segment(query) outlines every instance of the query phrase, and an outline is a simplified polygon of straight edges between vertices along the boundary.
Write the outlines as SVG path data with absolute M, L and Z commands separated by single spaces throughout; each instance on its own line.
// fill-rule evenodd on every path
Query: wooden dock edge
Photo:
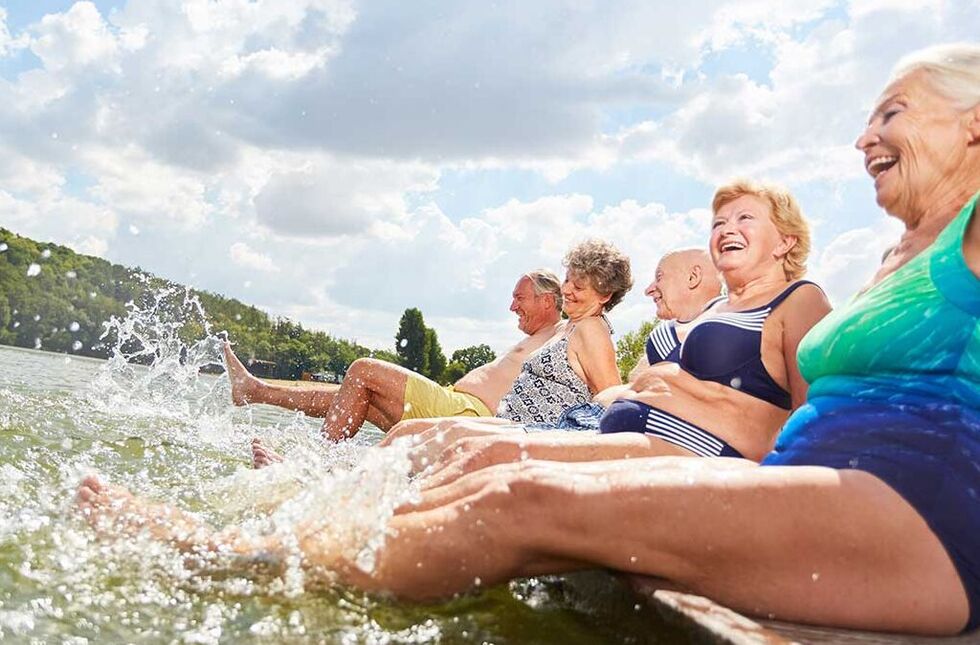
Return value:
M 805 645 L 839 644 L 844 645 L 977 645 L 980 641 L 980 632 L 951 637 L 931 637 L 827 628 L 800 624 L 765 620 L 755 621 L 704 597 L 639 582 L 634 579 L 630 581 L 634 589 L 667 621 L 689 631 L 693 642 L 723 645 L 780 645 L 794 643 Z

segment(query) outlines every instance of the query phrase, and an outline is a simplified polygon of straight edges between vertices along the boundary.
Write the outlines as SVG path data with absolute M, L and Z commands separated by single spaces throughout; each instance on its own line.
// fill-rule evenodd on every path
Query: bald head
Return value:
M 663 256 L 658 264 L 654 280 L 644 292 L 653 298 L 657 308 L 657 317 L 662 320 L 675 319 L 685 321 L 696 317 L 710 300 L 721 293 L 721 281 L 706 249 L 691 248 L 673 251 Z

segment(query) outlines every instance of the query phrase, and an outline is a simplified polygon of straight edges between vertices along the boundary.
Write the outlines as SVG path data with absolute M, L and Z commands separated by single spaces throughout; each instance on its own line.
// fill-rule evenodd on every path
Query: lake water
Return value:
M 317 438 L 318 421 L 264 406 L 233 408 L 226 377 L 205 376 L 158 351 L 158 364 L 149 368 L 0 346 L 0 641 L 32 643 L 180 642 L 187 643 L 291 642 L 366 643 L 627 643 L 674 642 L 679 638 L 607 574 L 524 580 L 438 605 L 415 605 L 371 597 L 348 589 L 304 592 L 301 577 L 259 581 L 228 575 L 195 576 L 168 547 L 144 541 L 100 539 L 72 508 L 74 490 L 83 474 L 93 472 L 146 496 L 174 503 L 219 526 L 233 521 L 261 530 L 315 513 L 344 520 L 344 538 L 365 558 L 383 536 L 384 519 L 393 507 L 412 493 L 401 454 L 379 457 L 380 450 L 368 448 L 381 434 L 366 428 L 351 443 L 328 447 Z M 252 471 L 247 447 L 252 436 L 261 436 L 291 457 L 289 466 Z M 215 353 L 214 343 L 202 351 Z

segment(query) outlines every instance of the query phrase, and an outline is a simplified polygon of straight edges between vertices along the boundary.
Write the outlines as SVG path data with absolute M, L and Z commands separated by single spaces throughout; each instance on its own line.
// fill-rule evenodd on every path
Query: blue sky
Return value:
M 925 45 L 974 38 L 980 13 L 978 0 L 757 1 L 678 3 L 621 0 L 608 3 L 354 0 L 118 0 L 110 2 L 0 2 L 0 226 L 256 304 L 269 312 L 375 347 L 391 347 L 401 311 L 418 305 L 448 351 L 483 341 L 500 350 L 519 338 L 508 297 L 519 273 L 542 265 L 559 271 L 564 250 L 585 237 L 605 237 L 631 254 L 637 287 L 611 315 L 618 333 L 635 328 L 653 312 L 642 292 L 661 254 L 673 248 L 706 243 L 708 206 L 716 185 L 737 175 L 782 182 L 794 191 L 814 226 L 810 273 L 837 303 L 862 285 L 899 228 L 879 211 L 853 141 L 897 57 Z

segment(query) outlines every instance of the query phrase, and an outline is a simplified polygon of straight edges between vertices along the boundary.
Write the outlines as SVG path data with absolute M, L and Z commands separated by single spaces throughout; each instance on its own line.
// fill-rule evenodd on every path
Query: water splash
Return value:
M 217 413 L 220 407 L 215 391 L 216 382 L 206 382 L 199 377 L 202 368 L 222 366 L 221 338 L 213 333 L 205 311 L 196 295 L 186 288 L 171 287 L 148 293 L 146 301 L 142 306 L 132 301 L 126 304 L 127 315 L 122 318 L 112 316 L 99 339 L 111 347 L 109 360 L 89 390 L 89 402 L 100 409 L 136 413 L 144 412 L 152 416 L 162 414 L 186 419 L 198 414 Z M 190 330 L 200 330 L 196 337 L 184 340 Z

